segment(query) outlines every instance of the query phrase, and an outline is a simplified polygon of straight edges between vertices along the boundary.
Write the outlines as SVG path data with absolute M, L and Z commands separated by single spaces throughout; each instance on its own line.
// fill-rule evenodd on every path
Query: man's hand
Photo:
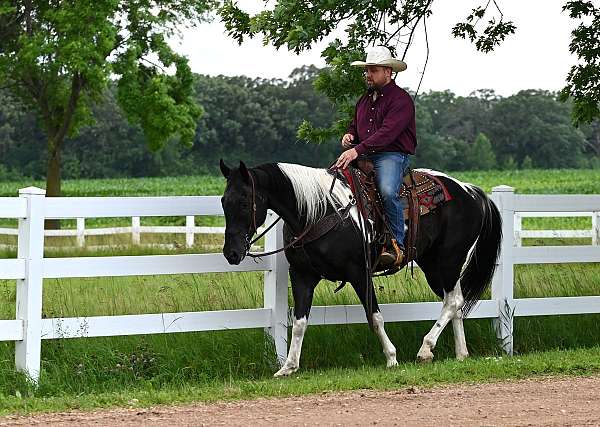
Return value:
M 350 162 L 357 158 L 358 154 L 355 148 L 352 148 L 342 153 L 337 160 L 335 166 L 336 168 L 345 169 L 346 169 Z
M 342 146 L 347 149 L 351 147 L 353 140 L 354 142 L 354 135 L 349 133 L 347 133 L 342 137 L 341 142 Z

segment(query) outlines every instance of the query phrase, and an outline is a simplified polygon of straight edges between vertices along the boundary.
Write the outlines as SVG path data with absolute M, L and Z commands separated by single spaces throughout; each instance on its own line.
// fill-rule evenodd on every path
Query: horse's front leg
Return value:
M 306 331 L 315 287 L 321 278 L 312 273 L 301 272 L 296 268 L 290 265 L 290 276 L 294 301 L 294 317 L 292 331 L 291 341 L 287 358 L 282 368 L 273 375 L 276 377 L 288 376 L 295 372 L 299 369 L 299 363 L 304 335 Z
M 384 319 L 379 309 L 373 286 L 371 282 L 367 283 L 366 278 L 362 277 L 361 278 L 351 282 L 364 308 L 367 315 L 371 314 L 372 318 L 372 323 L 373 329 L 379 339 L 383 349 L 383 352 L 386 358 L 386 366 L 389 368 L 399 365 L 396 358 L 396 349 L 387 335 L 384 326 Z M 364 271 L 360 274 L 364 277 Z

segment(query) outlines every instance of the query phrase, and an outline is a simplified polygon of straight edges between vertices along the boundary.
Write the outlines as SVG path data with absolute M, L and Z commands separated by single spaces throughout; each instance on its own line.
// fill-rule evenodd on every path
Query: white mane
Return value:
M 295 164 L 282 163 L 278 163 L 278 166 L 282 172 L 290 181 L 292 185 L 296 196 L 298 212 L 307 214 L 307 223 L 312 224 L 324 217 L 329 204 L 330 205 L 337 208 L 346 206 L 350 201 L 351 193 L 350 189 L 338 181 L 330 195 L 330 190 L 333 178 L 325 169 L 318 169 Z

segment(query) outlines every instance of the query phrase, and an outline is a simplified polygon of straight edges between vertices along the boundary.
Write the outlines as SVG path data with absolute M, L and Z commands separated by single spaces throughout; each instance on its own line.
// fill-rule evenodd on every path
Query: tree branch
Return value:
M 415 102 L 417 101 L 421 84 L 424 77 L 424 76 L 428 62 L 429 54 L 429 50 L 428 35 L 426 23 L 426 18 L 424 15 L 423 22 L 425 35 L 426 47 L 426 58 L 424 66 L 418 86 L 415 93 Z
M 426 16 L 429 9 L 433 0 L 429 0 L 422 14 L 418 16 L 418 18 L 410 33 L 408 41 L 401 59 L 404 60 L 408 50 L 411 44 L 414 33 L 415 30 L 420 20 Z

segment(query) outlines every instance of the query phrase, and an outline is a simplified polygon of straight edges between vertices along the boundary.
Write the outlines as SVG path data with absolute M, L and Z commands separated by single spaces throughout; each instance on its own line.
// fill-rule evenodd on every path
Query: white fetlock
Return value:
M 299 367 L 297 366 L 290 366 L 286 364 L 281 368 L 281 369 L 274 374 L 274 377 L 279 378 L 277 377 L 282 377 L 289 376 L 297 371 Z

